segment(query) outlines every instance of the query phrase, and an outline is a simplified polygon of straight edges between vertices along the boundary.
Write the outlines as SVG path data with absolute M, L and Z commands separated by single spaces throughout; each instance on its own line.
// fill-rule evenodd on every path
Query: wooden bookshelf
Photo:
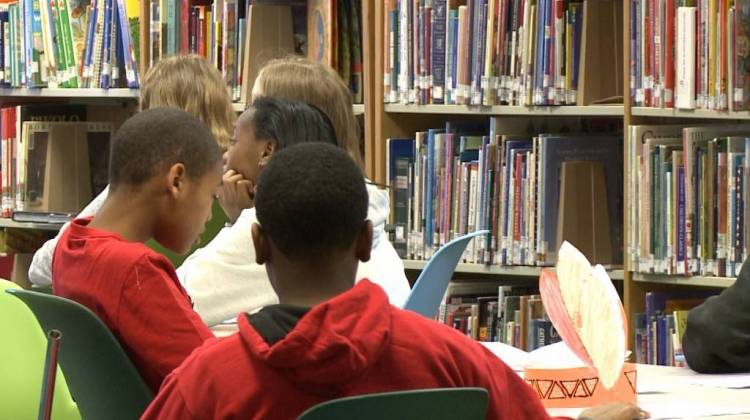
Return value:
M 11 219 L 5 218 L 0 218 L 0 228 L 32 229 L 50 231 L 59 231 L 62 225 L 58 224 L 36 223 L 18 222 Z
M 736 280 L 735 278 L 721 277 L 686 276 L 682 276 L 658 274 L 632 273 L 632 280 L 636 282 L 658 284 L 663 284 L 700 287 L 725 288 L 732 286 Z
M 532 107 L 516 106 L 505 106 L 501 105 L 488 107 L 478 106 L 452 105 L 419 105 L 385 104 L 385 112 L 393 114 L 419 114 L 452 115 L 475 115 L 498 116 L 540 116 L 545 117 L 549 116 L 608 117 L 624 117 L 624 107 L 620 105 L 586 106 L 536 106 Z
M 670 118 L 714 119 L 743 120 L 750 120 L 750 111 L 720 111 L 700 109 L 688 110 L 665 108 L 633 107 L 631 110 L 631 117 L 647 117 Z
M 473 274 L 490 275 L 510 277 L 539 277 L 543 269 L 548 269 L 554 271 L 554 267 L 518 266 L 508 266 L 488 265 L 459 263 L 456 268 L 455 273 L 464 274 Z M 426 265 L 427 261 L 417 260 L 403 260 L 405 270 L 422 270 Z M 623 270 L 617 269 L 613 270 L 608 270 L 611 280 L 623 280 L 624 276 Z

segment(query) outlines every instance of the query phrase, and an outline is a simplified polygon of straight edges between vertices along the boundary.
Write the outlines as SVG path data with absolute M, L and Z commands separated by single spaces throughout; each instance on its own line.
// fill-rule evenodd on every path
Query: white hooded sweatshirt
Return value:
M 191 254 L 176 271 L 179 278 L 193 302 L 194 308 L 208 326 L 213 326 L 242 312 L 251 312 L 266 305 L 278 303 L 278 299 L 269 282 L 265 267 L 255 262 L 255 252 L 251 237 L 251 225 L 257 221 L 255 208 L 243 210 L 237 221 L 230 227 L 223 228 L 210 243 Z M 357 281 L 366 278 L 383 287 L 392 305 L 402 307 L 411 290 L 404 272 L 403 264 L 386 235 L 384 227 L 390 209 L 388 193 L 368 183 L 369 204 L 368 217 L 373 223 L 373 244 L 370 262 L 360 263 L 357 274 Z M 52 256 L 60 234 L 43 245 L 34 256 L 29 273 L 30 279 L 35 285 L 50 285 Z M 80 217 L 93 215 L 100 209 L 108 190 L 105 190 L 81 212 Z

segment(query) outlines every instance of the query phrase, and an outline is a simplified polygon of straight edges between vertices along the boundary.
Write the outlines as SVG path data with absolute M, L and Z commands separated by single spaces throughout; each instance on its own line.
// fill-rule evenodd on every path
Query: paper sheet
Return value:
M 750 388 L 750 374 L 726 374 L 716 375 L 696 374 L 688 380 L 688 384 L 695 385 L 719 388 L 736 389 Z
M 639 402 L 639 406 L 644 410 L 650 413 L 650 420 L 685 419 L 694 419 L 718 416 L 722 416 L 746 414 L 750 414 L 750 408 L 737 406 L 718 406 L 692 403 L 681 400 L 671 400 L 669 401 Z M 584 409 L 578 408 L 573 409 L 548 409 L 548 413 L 553 416 L 577 418 Z

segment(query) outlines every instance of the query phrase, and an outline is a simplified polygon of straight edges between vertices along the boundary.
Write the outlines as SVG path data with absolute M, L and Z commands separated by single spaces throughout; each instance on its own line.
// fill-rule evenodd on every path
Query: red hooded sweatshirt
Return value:
M 286 336 L 270 346 L 243 314 L 238 317 L 239 333 L 225 339 L 204 344 L 166 379 L 158 395 L 144 414 L 142 419 L 293 419 L 310 407 L 334 398 L 389 391 L 445 387 L 483 387 L 489 391 L 489 419 L 545 419 L 549 417 L 530 387 L 504 363 L 481 346 L 457 331 L 411 312 L 398 309 L 388 303 L 388 298 L 379 286 L 363 279 L 347 292 L 314 307 L 301 318 Z

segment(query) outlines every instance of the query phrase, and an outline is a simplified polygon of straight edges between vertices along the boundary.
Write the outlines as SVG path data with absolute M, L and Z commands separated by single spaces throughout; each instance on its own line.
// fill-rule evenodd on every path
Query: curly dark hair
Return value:
M 311 142 L 293 146 L 275 153 L 260 175 L 255 200 L 256 212 L 262 231 L 288 259 L 309 262 L 337 251 L 344 250 L 354 243 L 367 218 L 368 196 L 362 171 L 346 151 L 333 145 L 317 142 Z

